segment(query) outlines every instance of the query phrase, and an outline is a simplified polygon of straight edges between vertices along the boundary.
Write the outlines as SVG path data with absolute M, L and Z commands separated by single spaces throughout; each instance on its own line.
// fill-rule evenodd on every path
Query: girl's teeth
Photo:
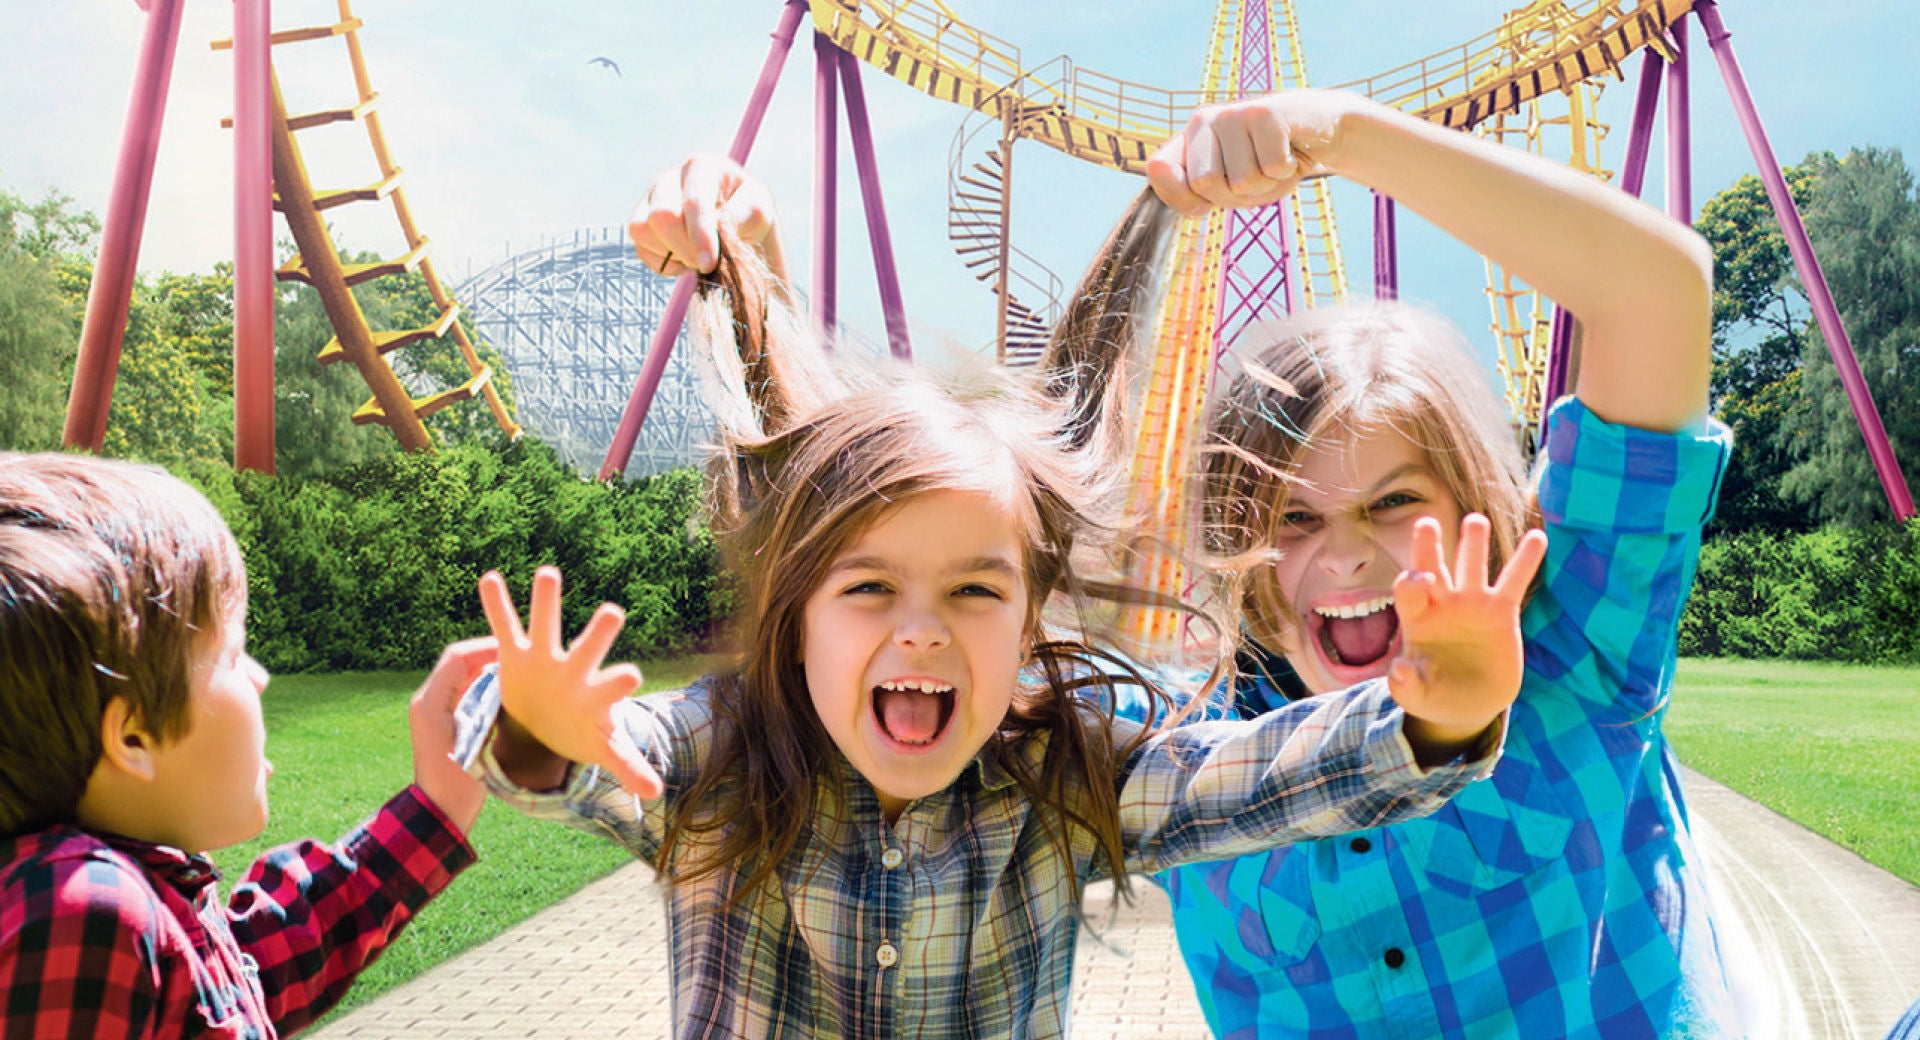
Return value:
M 1367 602 L 1336 607 L 1315 608 L 1315 612 L 1325 617 L 1344 618 L 1364 617 L 1383 610 L 1392 605 L 1394 599 L 1390 596 L 1385 596 Z

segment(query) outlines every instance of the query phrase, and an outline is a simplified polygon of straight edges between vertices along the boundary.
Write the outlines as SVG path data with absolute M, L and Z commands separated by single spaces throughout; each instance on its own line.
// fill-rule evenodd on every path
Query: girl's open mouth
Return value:
M 871 701 L 876 723 L 887 738 L 906 749 L 927 747 L 935 743 L 945 731 L 954 713 L 956 691 L 953 686 L 932 680 L 902 680 L 879 683 L 872 688 Z
M 1335 607 L 1315 607 L 1306 616 L 1311 643 L 1330 666 L 1343 671 L 1365 672 L 1367 676 L 1382 674 L 1398 647 L 1399 623 L 1391 595 L 1383 595 L 1366 602 Z

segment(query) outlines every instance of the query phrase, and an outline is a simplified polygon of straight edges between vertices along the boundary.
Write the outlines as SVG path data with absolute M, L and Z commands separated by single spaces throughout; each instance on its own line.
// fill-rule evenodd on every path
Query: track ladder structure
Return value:
M 1487 290 L 1498 368 L 1503 378 L 1506 404 L 1526 443 L 1532 442 L 1526 433 L 1536 428 L 1547 399 L 1547 381 L 1554 329 L 1551 305 L 1542 295 L 1491 260 L 1486 260 Z M 1473 129 L 1480 136 L 1542 156 L 1565 154 L 1570 167 L 1608 181 L 1613 172 L 1600 166 L 1600 147 L 1610 128 L 1593 117 L 1605 82 L 1589 77 L 1561 92 L 1527 101 L 1518 112 L 1497 114 Z M 1578 19 L 1561 0 L 1546 0 L 1506 14 L 1500 31 L 1508 49 L 1507 58 L 1489 67 L 1486 79 L 1510 77 L 1516 69 L 1532 68 L 1542 57 L 1564 46 L 1570 33 L 1577 31 Z M 1651 46 L 1665 53 L 1665 40 L 1656 39 Z
M 1347 298 L 1346 278 L 1327 181 L 1308 181 L 1288 198 L 1261 208 L 1217 213 L 1179 224 L 1168 265 L 1166 289 L 1156 320 L 1153 353 L 1138 415 L 1139 429 L 1131 469 L 1130 515 L 1155 517 L 1162 523 L 1135 566 L 1133 583 L 1161 594 L 1191 600 L 1194 590 L 1184 562 L 1191 505 L 1186 485 L 1197 467 L 1201 417 L 1221 356 L 1251 329 L 1300 309 Z M 1213 97 L 1255 96 L 1309 85 L 1291 0 L 1219 0 L 1204 68 L 1203 91 Z M 1165 647 L 1183 640 L 1183 613 L 1166 608 L 1138 608 L 1129 612 L 1124 631 L 1141 645 Z
M 279 279 L 304 282 L 316 290 L 336 334 L 318 356 L 322 364 L 349 361 L 360 373 L 373 393 L 352 415 L 355 424 L 386 426 L 406 450 L 429 450 L 433 444 L 422 420 L 450 404 L 483 396 L 500 428 L 513 438 L 522 432 L 491 383 L 493 372 L 480 358 L 458 318 L 461 308 L 433 269 L 430 240 L 419 232 L 407 201 L 402 170 L 393 162 L 379 120 L 380 96 L 371 87 L 358 34 L 364 23 L 350 11 L 350 0 L 337 0 L 337 23 L 271 33 L 273 47 L 337 38 L 345 42 L 355 82 L 355 99 L 350 105 L 289 116 L 274 75 L 272 129 L 274 208 L 283 215 L 299 251 L 275 273 Z M 367 184 L 344 188 L 315 190 L 295 136 L 300 131 L 343 122 L 357 122 L 365 126 L 378 167 L 376 178 Z M 341 205 L 390 202 L 408 248 L 400 257 L 369 263 L 342 263 L 322 214 Z M 410 330 L 372 330 L 351 288 L 382 277 L 409 275 L 418 272 L 440 312 L 430 324 Z M 457 386 L 415 398 L 402 383 L 386 355 L 451 334 L 470 375 Z M 231 48 L 232 40 L 215 41 L 215 49 Z

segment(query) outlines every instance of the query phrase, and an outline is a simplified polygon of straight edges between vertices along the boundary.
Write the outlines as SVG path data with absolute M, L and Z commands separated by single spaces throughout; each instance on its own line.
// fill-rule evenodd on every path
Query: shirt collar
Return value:
M 219 879 L 218 870 L 207 856 L 188 853 L 173 847 L 141 841 L 117 835 L 100 834 L 101 841 L 137 862 L 153 877 L 191 899 Z

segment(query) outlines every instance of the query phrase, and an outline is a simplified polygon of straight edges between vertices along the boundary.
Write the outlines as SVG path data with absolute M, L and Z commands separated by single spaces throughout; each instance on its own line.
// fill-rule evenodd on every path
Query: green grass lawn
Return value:
M 1688 659 L 1681 661 L 1666 729 L 1682 762 L 1844 846 L 1910 882 L 1920 885 L 1920 668 L 1855 666 L 1804 662 Z
M 226 879 L 222 891 L 229 894 L 252 860 L 270 846 L 307 837 L 333 842 L 412 780 L 407 703 L 425 672 L 278 676 L 264 694 L 268 756 L 276 768 L 268 789 L 272 816 L 266 832 L 253 842 L 223 850 L 214 856 Z M 490 801 L 471 835 L 480 859 L 424 910 L 349 993 L 342 1008 L 361 1003 L 469 947 L 484 942 L 632 859 L 623 849 L 603 839 L 528 818 Z M 677 688 L 704 673 L 718 658 L 693 656 L 645 663 L 646 690 Z

